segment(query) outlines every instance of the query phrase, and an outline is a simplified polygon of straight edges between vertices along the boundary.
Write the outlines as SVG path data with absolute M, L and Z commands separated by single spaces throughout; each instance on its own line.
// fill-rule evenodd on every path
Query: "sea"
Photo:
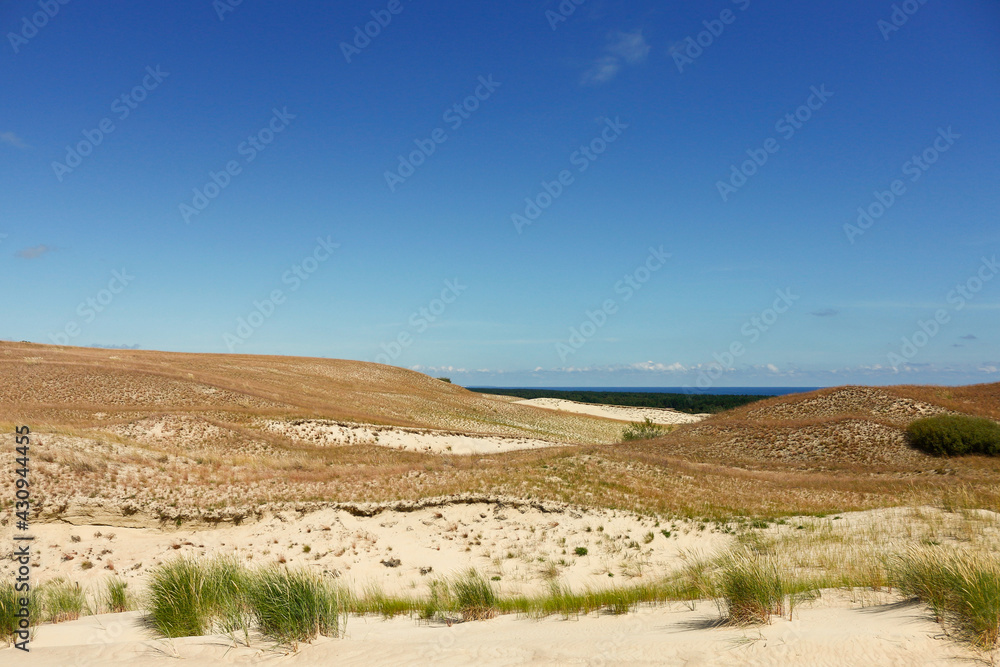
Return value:
M 751 395 L 778 396 L 813 391 L 823 387 L 710 387 L 705 389 L 693 387 L 552 387 L 494 387 L 470 387 L 470 389 L 520 389 L 543 390 L 572 391 L 630 392 L 643 393 L 662 393 L 726 395 Z

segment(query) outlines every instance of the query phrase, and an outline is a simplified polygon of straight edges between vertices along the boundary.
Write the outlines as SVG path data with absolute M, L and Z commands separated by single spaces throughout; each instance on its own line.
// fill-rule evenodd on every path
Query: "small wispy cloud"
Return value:
M 15 256 L 25 259 L 34 259 L 54 250 L 54 247 L 41 244 L 36 246 L 26 248 L 19 250 L 15 253 Z
M 969 334 L 959 337 L 964 340 L 978 340 L 978 337 L 972 334 Z
M 629 33 L 618 31 L 612 34 L 610 44 L 605 48 L 610 53 L 621 58 L 630 64 L 638 64 L 645 60 L 650 51 L 650 47 L 646 42 L 639 29 L 634 32 Z
M 4 132 L 0 132 L 0 142 L 9 144 L 17 148 L 24 149 L 28 148 L 27 144 L 19 137 L 15 133 L 8 131 Z
M 604 48 L 604 54 L 597 58 L 588 70 L 582 75 L 582 84 L 587 85 L 599 85 L 611 81 L 619 72 L 625 64 L 634 65 L 643 62 L 650 52 L 650 47 L 641 33 L 641 29 L 633 32 L 615 31 L 609 35 L 607 43 Z
M 140 344 L 127 345 L 129 344 L 103 344 L 93 343 L 89 346 L 93 348 L 120 350 L 136 350 L 140 349 Z
M 583 75 L 582 80 L 585 85 L 597 85 L 605 83 L 613 79 L 617 74 L 621 68 L 621 64 L 618 58 L 613 56 L 603 56 L 596 61 Z
M 819 317 L 829 317 L 836 316 L 840 311 L 830 308 L 826 308 L 819 310 L 810 312 L 811 315 Z

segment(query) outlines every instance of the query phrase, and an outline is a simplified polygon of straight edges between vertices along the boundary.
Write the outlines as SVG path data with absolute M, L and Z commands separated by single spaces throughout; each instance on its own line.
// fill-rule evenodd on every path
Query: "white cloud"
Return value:
M 650 48 L 639 30 L 632 32 L 615 31 L 608 36 L 608 42 L 604 48 L 604 54 L 597 58 L 588 70 L 584 72 L 581 80 L 584 85 L 599 85 L 611 81 L 620 71 L 624 64 L 634 65 L 643 62 L 650 52 Z
M 8 132 L 0 132 L 0 142 L 7 143 L 17 148 L 23 149 L 28 147 L 15 133 L 7 131 Z
M 644 61 L 650 51 L 650 47 L 646 42 L 639 29 L 634 32 L 628 33 L 618 31 L 612 34 L 611 41 L 606 50 L 612 54 L 621 58 L 630 64 L 636 64 Z

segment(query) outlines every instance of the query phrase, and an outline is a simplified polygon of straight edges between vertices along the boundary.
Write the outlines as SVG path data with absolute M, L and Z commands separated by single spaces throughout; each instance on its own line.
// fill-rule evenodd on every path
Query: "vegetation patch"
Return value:
M 629 425 L 623 430 L 622 437 L 622 441 L 641 440 L 646 440 L 655 438 L 663 435 L 668 432 L 667 428 L 655 423 L 648 416 L 643 422 L 635 423 Z
M 940 456 L 958 456 L 970 454 L 978 454 L 990 456 L 1000 456 L 1000 425 L 989 419 L 959 415 L 942 415 L 917 420 L 911 423 L 906 431 L 912 446 L 928 453 Z
M 938 621 L 955 629 L 960 636 L 980 648 L 989 650 L 997 645 L 1000 632 L 1000 563 L 994 555 L 964 551 L 946 550 L 940 547 L 931 547 L 919 550 L 915 549 L 893 559 L 890 570 L 893 583 L 905 593 L 916 596 L 931 607 Z

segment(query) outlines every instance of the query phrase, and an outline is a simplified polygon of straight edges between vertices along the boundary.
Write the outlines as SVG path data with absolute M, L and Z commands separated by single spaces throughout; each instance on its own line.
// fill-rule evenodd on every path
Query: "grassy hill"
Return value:
M 309 508 L 318 504 L 411 501 L 442 496 L 513 497 L 701 517 L 840 511 L 931 502 L 1000 509 L 1000 460 L 981 457 L 942 459 L 910 449 L 902 431 L 913 418 L 947 411 L 991 417 L 1000 416 L 1000 384 L 965 387 L 843 387 L 758 401 L 676 429 L 656 440 L 618 444 L 622 422 L 539 409 L 480 394 L 406 370 L 362 362 L 320 359 L 101 350 L 2 342 L 0 348 L 0 440 L 13 452 L 13 425 L 26 424 L 32 428 L 32 489 L 37 511 L 47 517 L 115 523 L 242 520 L 267 507 Z M 541 438 L 569 446 L 483 455 L 425 454 L 365 444 L 322 446 L 265 428 L 269 422 L 299 419 L 353 421 L 504 436 Z

